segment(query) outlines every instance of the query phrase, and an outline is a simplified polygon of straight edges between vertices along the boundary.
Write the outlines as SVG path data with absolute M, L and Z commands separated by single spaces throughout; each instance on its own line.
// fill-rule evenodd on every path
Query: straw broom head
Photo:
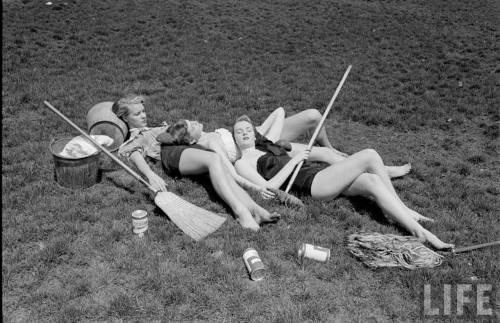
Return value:
M 267 188 L 276 195 L 276 199 L 277 199 L 286 206 L 303 207 L 304 207 L 304 203 L 298 198 L 290 194 L 278 189 L 272 188 Z
M 214 232 L 226 221 L 226 217 L 221 216 L 190 203 L 182 199 L 176 195 L 170 192 L 158 192 L 155 197 L 155 203 L 170 219 L 174 223 L 184 232 L 192 238 L 197 241 L 202 239 Z
M 92 143 L 131 175 L 153 192 L 156 193 L 155 200 L 156 205 L 164 211 L 174 223 L 178 226 L 187 234 L 197 241 L 201 240 L 209 234 L 215 231 L 225 222 L 226 218 L 220 216 L 196 206 L 184 200 L 172 193 L 168 192 L 158 192 L 151 185 L 128 166 L 105 148 L 89 135 L 48 102 L 44 100 L 44 104 L 71 126 L 79 132 Z

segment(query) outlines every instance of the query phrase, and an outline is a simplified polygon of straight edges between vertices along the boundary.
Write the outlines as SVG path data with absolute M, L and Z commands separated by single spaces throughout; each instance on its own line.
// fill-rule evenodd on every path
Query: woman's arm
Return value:
M 164 180 L 151 169 L 142 155 L 139 151 L 134 151 L 130 156 L 130 158 L 134 164 L 135 164 L 139 171 L 147 177 L 150 184 L 154 189 L 162 191 L 167 191 L 166 184 Z
M 273 142 L 275 142 L 280 139 L 281 132 L 282 132 L 285 121 L 285 112 L 283 108 L 279 107 L 272 112 L 260 126 L 256 127 L 260 134 L 264 136 Z
M 256 184 L 261 185 L 268 187 L 279 189 L 293 171 L 296 165 L 308 157 L 310 150 L 306 150 L 301 152 L 296 155 L 272 178 L 268 180 L 265 180 L 250 163 L 243 159 L 238 160 L 235 164 L 235 168 L 240 175 L 246 178 Z
M 224 165 L 225 165 L 231 175 L 239 185 L 245 189 L 249 190 L 253 190 L 262 193 L 266 197 L 271 197 L 275 195 L 271 192 L 267 190 L 266 186 L 259 185 L 239 175 L 236 171 L 233 165 L 230 161 L 220 139 L 217 134 L 217 137 L 209 136 L 206 144 L 207 148 L 212 150 L 220 156 Z

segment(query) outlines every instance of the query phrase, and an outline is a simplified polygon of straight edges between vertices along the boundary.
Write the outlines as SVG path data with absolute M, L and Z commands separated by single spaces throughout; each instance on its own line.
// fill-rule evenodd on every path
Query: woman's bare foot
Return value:
M 281 215 L 275 212 L 271 213 L 270 213 L 266 210 L 260 207 L 257 207 L 251 210 L 256 222 L 260 225 L 260 224 L 269 223 L 274 223 L 278 221 L 281 217 Z
M 416 234 L 420 241 L 427 242 L 432 245 L 435 249 L 440 250 L 452 249 L 454 248 L 454 244 L 452 244 L 446 243 L 442 241 L 433 234 L 427 230 L 424 229 Z
M 402 166 L 385 166 L 387 172 L 390 178 L 394 178 L 401 177 L 409 173 L 411 169 L 411 165 L 412 164 L 408 163 Z
M 244 229 L 249 229 L 254 231 L 258 231 L 260 227 L 259 225 L 254 218 L 249 210 L 245 208 L 240 209 L 236 211 L 232 211 L 236 214 L 237 220 Z

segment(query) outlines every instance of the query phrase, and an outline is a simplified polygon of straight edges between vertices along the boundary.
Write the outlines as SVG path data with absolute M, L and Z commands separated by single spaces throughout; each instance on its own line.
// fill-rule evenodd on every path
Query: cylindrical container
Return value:
M 108 149 L 113 152 L 116 151 L 123 142 L 126 137 L 128 132 L 128 128 L 125 122 L 119 118 L 113 113 L 112 108 L 113 102 L 102 102 L 93 106 L 87 113 L 87 123 L 89 134 L 94 135 L 105 135 L 113 139 L 113 144 Z
M 312 244 L 303 243 L 299 249 L 298 252 L 298 257 L 302 259 L 307 258 L 322 262 L 327 262 L 330 258 L 330 249 L 322 247 L 311 245 Z
M 60 155 L 66 145 L 73 138 L 64 138 L 57 140 L 52 140 L 50 144 L 50 150 L 53 156 L 54 164 L 54 179 L 62 187 L 74 189 L 81 189 L 90 187 L 98 182 L 99 178 L 99 151 L 92 155 L 79 158 L 67 157 Z
M 255 281 L 258 281 L 263 279 L 265 275 L 265 268 L 263 263 L 257 252 L 254 248 L 247 248 L 243 254 L 243 259 L 246 267 L 250 275 L 250 278 Z
M 135 210 L 132 214 L 132 216 L 133 232 L 139 236 L 139 237 L 143 237 L 145 231 L 147 231 L 148 227 L 148 223 L 147 212 L 144 210 Z

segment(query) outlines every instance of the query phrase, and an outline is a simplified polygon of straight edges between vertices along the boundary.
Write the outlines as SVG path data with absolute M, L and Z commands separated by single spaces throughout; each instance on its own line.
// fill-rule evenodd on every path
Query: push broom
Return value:
M 155 203 L 170 219 L 174 223 L 184 232 L 192 238 L 197 241 L 202 239 L 215 231 L 225 222 L 226 218 L 192 204 L 182 199 L 173 193 L 156 190 L 150 184 L 123 162 L 106 149 L 54 107 L 48 102 L 44 100 L 44 104 L 91 142 L 131 175 L 142 183 L 148 188 L 155 193 Z
M 340 82 L 336 89 L 336 90 L 330 102 L 322 116 L 322 117 L 313 134 L 306 149 L 310 150 L 312 147 L 326 119 L 326 118 L 330 111 L 334 102 L 340 91 L 353 65 L 349 65 Z M 303 159 L 296 167 L 288 184 L 286 188 L 285 193 L 289 192 L 304 162 Z

